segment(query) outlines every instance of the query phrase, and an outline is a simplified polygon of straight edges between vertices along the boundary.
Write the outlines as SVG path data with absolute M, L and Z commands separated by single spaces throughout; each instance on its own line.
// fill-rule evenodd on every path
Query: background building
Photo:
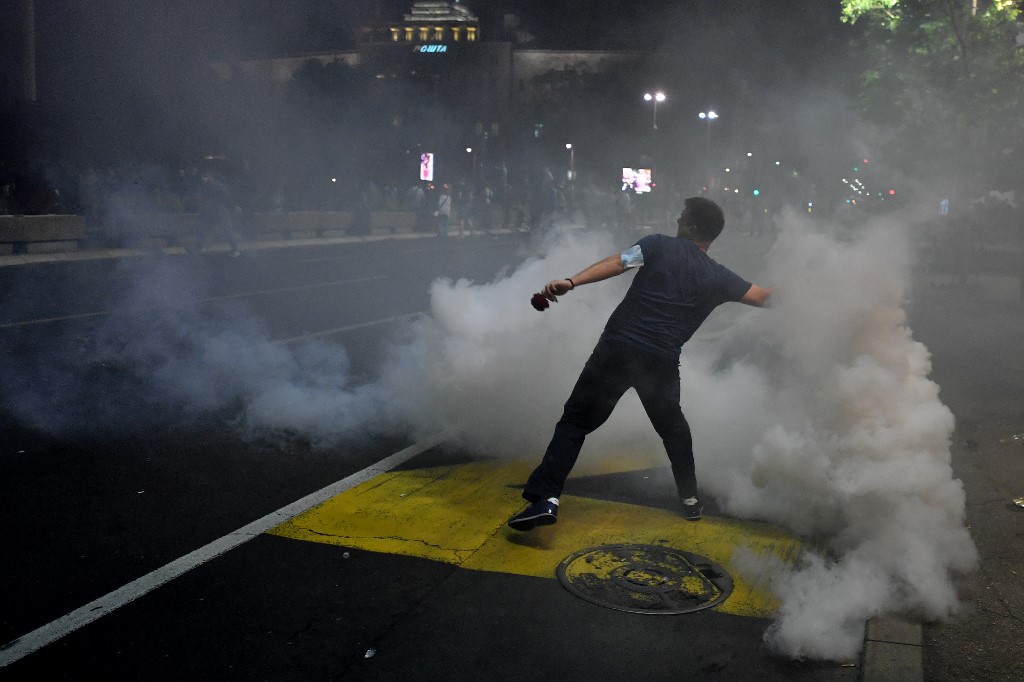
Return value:
M 536 78 L 548 72 L 571 69 L 597 73 L 638 63 L 640 52 L 615 50 L 565 50 L 537 49 L 529 46 L 530 34 L 522 30 L 518 16 L 504 14 L 501 34 L 493 38 L 483 33 L 478 17 L 463 3 L 432 0 L 419 0 L 400 18 L 390 22 L 377 18 L 358 29 L 356 49 L 296 54 L 232 62 L 219 61 L 211 65 L 221 78 L 228 79 L 236 73 L 258 76 L 282 88 L 306 62 L 313 60 L 325 65 L 338 64 L 369 69 L 379 79 L 407 78 L 431 83 L 433 92 L 447 96 L 473 97 L 490 102 L 496 111 L 504 109 L 510 99 L 530 87 Z

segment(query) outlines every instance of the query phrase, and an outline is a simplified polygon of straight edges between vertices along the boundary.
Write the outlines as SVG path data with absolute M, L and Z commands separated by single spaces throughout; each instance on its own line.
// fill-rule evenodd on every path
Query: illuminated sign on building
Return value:
M 434 180 L 434 154 L 429 152 L 421 154 L 419 180 L 431 182 Z
M 638 194 L 650 192 L 654 186 L 652 173 L 652 169 L 637 169 L 624 167 L 622 170 L 622 190 L 625 191 L 632 189 Z
M 430 44 L 428 45 L 419 45 L 414 48 L 414 52 L 425 53 L 442 53 L 448 51 L 448 46 L 444 44 Z

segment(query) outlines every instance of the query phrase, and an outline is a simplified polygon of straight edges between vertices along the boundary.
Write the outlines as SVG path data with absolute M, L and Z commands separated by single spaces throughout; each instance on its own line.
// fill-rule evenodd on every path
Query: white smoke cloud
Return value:
M 797 567 L 782 570 L 774 583 L 784 606 L 766 638 L 787 655 L 845 659 L 860 651 L 863 619 L 886 612 L 907 613 L 928 618 L 946 618 L 960 606 L 951 579 L 973 568 L 977 552 L 963 523 L 965 498 L 962 484 L 951 475 L 949 443 L 955 419 L 938 398 L 938 386 L 929 380 L 930 358 L 926 347 L 913 339 L 902 308 L 912 256 L 907 235 L 899 223 L 879 221 L 841 239 L 813 232 L 811 225 L 790 214 L 768 259 L 768 278 L 780 285 L 772 313 L 759 319 L 758 331 L 780 356 L 779 365 L 771 370 L 778 397 L 766 406 L 772 422 L 750 449 L 753 466 L 750 488 L 735 478 L 722 494 L 734 511 L 780 522 L 804 535 L 820 539 L 827 549 L 821 554 L 807 552 Z
M 767 257 L 763 280 L 778 287 L 770 311 L 734 307 L 715 314 L 731 320 L 728 330 L 693 340 L 683 352 L 681 400 L 694 432 L 699 485 L 733 515 L 776 522 L 809 539 L 808 548 L 795 566 L 774 565 L 772 583 L 783 604 L 765 639 L 778 651 L 797 658 L 846 659 L 859 653 L 865 619 L 885 612 L 944 619 L 959 608 L 952 578 L 973 568 L 977 553 L 964 523 L 964 491 L 950 468 L 950 438 L 955 421 L 929 378 L 930 354 L 907 327 L 903 305 L 911 259 L 908 237 L 899 223 L 878 221 L 853 233 L 817 229 L 809 220 L 791 212 L 780 221 L 780 236 Z M 398 353 L 402 358 L 383 379 L 384 385 L 410 387 L 397 409 L 422 427 L 457 426 L 470 446 L 483 451 L 538 459 L 576 377 L 630 276 L 579 289 L 540 315 L 528 306 L 527 297 L 549 279 L 569 274 L 617 250 L 611 241 L 565 237 L 549 245 L 546 256 L 528 262 L 506 277 L 479 287 L 463 281 L 434 283 L 431 316 L 418 324 L 414 341 Z M 594 458 L 620 450 L 623 442 L 660 452 L 661 445 L 637 401 L 628 393 L 607 425 L 587 440 L 583 455 Z
M 272 434 L 299 435 L 324 445 L 361 431 L 381 427 L 381 402 L 387 398 L 380 385 L 353 382 L 345 348 L 316 340 L 287 344 L 274 342 L 264 324 L 239 303 L 204 301 L 206 294 L 201 272 L 191 270 L 189 260 L 169 258 L 122 263 L 120 275 L 130 282 L 123 294 L 110 302 L 110 314 L 100 317 L 94 329 L 77 331 L 74 338 L 53 336 L 37 353 L 0 367 L 0 406 L 26 424 L 53 434 L 74 435 L 84 432 L 115 433 L 145 430 L 149 425 L 214 418 L 230 420 L 245 434 L 264 437 Z
M 964 491 L 949 467 L 953 415 L 939 400 L 926 347 L 914 340 L 902 307 L 912 255 L 907 236 L 898 222 L 878 222 L 849 233 L 818 226 L 792 212 L 779 221 L 780 232 L 761 273 L 739 272 L 777 287 L 771 310 L 724 305 L 683 352 L 681 374 L 683 407 L 693 430 L 700 488 L 732 516 L 778 522 L 809 541 L 797 565 L 750 563 L 769 573 L 782 606 L 765 638 L 776 650 L 796 658 L 847 659 L 859 652 L 865 618 L 889 612 L 944 619 L 959 608 L 952 578 L 975 567 L 976 551 L 964 524 Z M 273 344 L 262 325 L 240 310 L 223 309 L 213 318 L 200 309 L 201 287 L 190 291 L 171 260 L 152 269 L 123 306 L 151 312 L 112 317 L 96 334 L 100 355 L 126 369 L 147 407 L 171 405 L 184 415 L 223 411 L 252 433 L 299 433 L 314 442 L 329 442 L 361 430 L 409 429 L 423 433 L 454 426 L 474 451 L 539 460 L 577 375 L 632 275 L 580 288 L 540 314 L 527 301 L 549 279 L 569 275 L 623 247 L 608 237 L 589 232 L 581 237 L 558 235 L 543 246 L 543 253 L 485 284 L 440 280 L 431 287 L 431 313 L 409 324 L 377 380 L 353 383 L 344 349 L 331 343 Z M 585 458 L 638 450 L 661 453 L 661 444 L 633 392 L 629 392 L 606 425 L 586 440 Z M 62 386 L 63 405 L 53 406 L 52 390 L 31 398 L 31 381 L 8 382 L 30 414 L 67 422 L 82 418 L 75 405 L 88 405 L 90 421 L 103 421 L 93 397 L 125 387 L 95 384 L 70 372 L 50 379 Z M 122 408 L 106 417 L 116 424 L 129 421 Z
M 298 433 L 315 443 L 327 443 L 377 425 L 384 393 L 379 385 L 352 382 L 348 357 L 343 347 L 314 339 L 285 345 L 273 342 L 263 324 L 238 304 L 218 303 L 215 314 L 203 309 L 201 283 L 184 275 L 178 262 L 162 260 L 139 280 L 126 301 L 128 309 L 151 311 L 143 317 L 134 314 L 125 319 L 113 318 L 103 329 L 105 336 L 129 337 L 120 347 L 116 362 L 139 373 L 159 401 L 176 407 L 190 417 L 230 409 L 237 426 L 249 434 Z
M 415 324 L 411 341 L 398 349 L 380 381 L 392 394 L 396 413 L 425 431 L 442 426 L 457 427 L 466 445 L 494 454 L 532 458 L 543 450 L 563 405 L 609 314 L 629 283 L 625 279 L 582 288 L 538 314 L 528 300 L 549 279 L 570 274 L 618 249 L 606 235 L 590 235 L 583 239 L 564 237 L 548 245 L 544 257 L 527 260 L 509 275 L 480 286 L 464 280 L 434 282 L 430 315 Z M 598 444 L 621 441 L 639 430 L 648 441 L 653 435 L 634 418 L 643 415 L 641 408 L 631 411 L 626 400 L 622 410 L 592 440 Z

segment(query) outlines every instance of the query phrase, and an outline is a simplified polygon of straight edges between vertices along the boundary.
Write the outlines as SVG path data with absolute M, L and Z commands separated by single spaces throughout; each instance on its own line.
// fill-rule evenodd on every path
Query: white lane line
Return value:
M 411 318 L 425 314 L 421 311 L 383 318 L 366 322 L 353 324 L 326 330 L 290 337 L 271 340 L 270 344 L 285 344 L 293 342 L 338 334 L 359 329 Z
M 385 276 L 374 276 L 287 287 L 245 292 L 208 297 L 200 300 L 201 303 L 273 294 L 306 290 L 341 285 L 385 280 Z M 64 321 L 68 321 L 108 315 L 116 313 L 135 314 L 159 309 L 155 307 L 144 308 L 104 310 L 57 317 L 32 319 L 16 322 L 0 323 L 0 329 L 20 327 Z
M 241 528 L 155 570 L 87 604 L 0 647 L 0 669 L 71 633 L 182 575 L 304 512 L 338 494 L 388 471 L 450 438 L 452 431 L 443 431 L 434 434 L 366 468 L 285 506 Z
M 60 317 L 46 318 L 40 318 L 16 322 L 6 323 L 0 323 L 0 329 L 11 328 L 62 321 L 68 321 L 106 315 L 110 314 L 110 311 L 103 310 L 103 311 L 90 312 Z
M 319 263 L 330 262 L 334 263 L 341 262 L 364 259 L 364 254 L 349 252 L 345 252 L 343 255 L 287 261 L 288 265 L 299 265 L 311 263 Z
M 215 301 L 257 296 L 287 292 L 299 291 L 318 288 L 323 288 L 340 285 L 358 283 L 377 281 L 385 279 L 383 275 L 325 282 L 305 285 L 299 285 L 295 286 L 222 295 L 205 298 L 201 302 Z

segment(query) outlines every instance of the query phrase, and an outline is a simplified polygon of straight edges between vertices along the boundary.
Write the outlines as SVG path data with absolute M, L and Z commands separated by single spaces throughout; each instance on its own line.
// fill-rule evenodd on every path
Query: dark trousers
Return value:
M 697 495 L 691 432 L 680 406 L 680 382 L 678 360 L 646 353 L 625 344 L 601 340 L 588 360 L 567 402 L 541 463 L 532 473 L 524 489 L 523 497 L 530 501 L 560 496 L 567 478 L 576 461 L 586 436 L 602 425 L 610 415 L 621 396 L 631 387 L 635 389 L 647 414 L 666 449 L 681 499 Z

